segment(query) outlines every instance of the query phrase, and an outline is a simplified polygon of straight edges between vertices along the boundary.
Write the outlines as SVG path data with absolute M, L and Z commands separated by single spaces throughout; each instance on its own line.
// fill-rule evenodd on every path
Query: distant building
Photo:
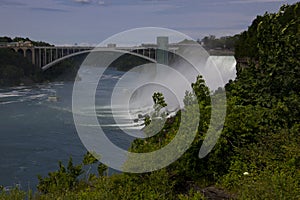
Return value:
M 33 45 L 31 41 L 27 41 L 23 42 L 24 41 L 21 41 L 17 42 L 10 42 L 8 43 L 4 42 L 0 43 L 0 47 L 33 47 Z
M 31 41 L 25 41 L 23 44 L 23 46 L 28 47 L 33 47 L 33 45 Z
M 115 44 L 110 44 L 112 43 L 106 45 L 108 46 L 106 47 L 111 48 L 116 48 L 117 45 Z
M 15 47 L 19 46 L 18 43 L 19 42 L 9 42 L 11 43 L 7 43 L 7 47 Z
M 20 42 L 17 42 L 17 46 L 20 47 L 32 47 L 33 45 L 31 41 L 24 41 L 26 42 L 22 41 L 18 41 Z

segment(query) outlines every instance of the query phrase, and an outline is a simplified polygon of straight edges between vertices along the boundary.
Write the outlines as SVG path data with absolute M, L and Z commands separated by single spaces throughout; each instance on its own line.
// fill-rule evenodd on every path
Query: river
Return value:
M 55 82 L 46 84 L 39 84 L 31 86 L 25 86 L 5 88 L 0 88 L 0 150 L 1 154 L 0 159 L 0 184 L 8 189 L 18 184 L 23 189 L 31 189 L 35 190 L 38 180 L 37 175 L 45 176 L 51 171 L 58 169 L 58 162 L 60 159 L 66 165 L 71 155 L 75 164 L 79 164 L 81 162 L 86 150 L 77 133 L 74 123 L 72 111 L 72 98 L 73 82 Z M 96 99 L 101 99 L 96 106 L 97 117 L 103 128 L 107 137 L 120 148 L 127 150 L 134 137 L 122 133 L 121 129 L 132 129 L 133 132 L 142 127 L 140 126 L 141 120 L 137 121 L 138 111 L 133 118 L 124 116 L 124 110 L 120 109 L 115 116 L 120 117 L 117 120 L 112 117 L 112 113 L 110 105 L 111 92 L 124 73 L 116 70 L 112 70 L 101 77 L 101 87 L 97 86 Z M 223 79 L 227 81 L 235 78 L 235 61 L 233 57 L 211 57 L 220 65 L 219 69 L 224 75 Z M 137 75 L 132 73 L 127 80 L 134 80 Z M 148 102 L 152 101 L 152 90 L 149 95 Z M 116 121 L 122 122 L 122 128 L 120 129 Z M 140 102 L 145 103 L 144 99 Z M 140 94 L 135 96 L 139 98 Z M 118 91 L 123 91 L 122 88 Z
M 53 82 L 53 83 L 30 86 L 13 87 L 0 89 L 0 131 L 0 184 L 8 189 L 16 185 L 20 186 L 24 189 L 35 189 L 38 182 L 37 175 L 45 176 L 51 171 L 58 169 L 58 161 L 60 160 L 66 165 L 71 155 L 75 164 L 80 164 L 86 151 L 77 134 L 74 123 L 72 113 L 72 96 L 73 82 Z M 111 140 L 117 145 L 125 149 L 129 147 L 132 138 L 123 134 L 118 135 L 118 129 L 115 125 L 108 126 L 113 123 L 110 114 L 109 107 L 103 106 L 97 108 L 98 117 L 101 122 L 107 124 L 105 130 Z M 101 99 L 110 97 L 102 93 L 114 86 L 114 82 L 120 78 L 123 72 L 114 71 L 113 73 L 104 77 L 101 83 L 103 87 L 99 88 L 99 94 L 101 94 Z

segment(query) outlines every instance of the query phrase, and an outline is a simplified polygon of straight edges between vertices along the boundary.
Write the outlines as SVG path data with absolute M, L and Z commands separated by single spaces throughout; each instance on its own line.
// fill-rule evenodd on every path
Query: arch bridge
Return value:
M 34 46 L 29 42 L 20 43 L 16 44 L 7 44 L 3 46 L 0 45 L 0 47 L 10 48 L 17 52 L 28 59 L 32 63 L 36 66 L 44 70 L 46 70 L 59 62 L 63 60 L 74 56 L 83 54 L 93 52 L 93 50 L 100 51 L 118 51 L 124 53 L 129 53 L 141 57 L 150 61 L 168 65 L 169 58 L 174 55 L 167 53 L 169 52 L 176 53 L 181 47 L 185 43 L 179 44 L 169 44 L 169 38 L 161 36 L 162 37 L 157 37 L 157 44 L 142 44 L 141 46 L 129 47 L 117 47 L 116 44 L 108 44 L 107 47 L 69 46 Z M 209 54 L 214 55 L 210 51 Z M 222 51 L 221 54 L 225 54 Z
M 17 52 L 28 59 L 32 63 L 38 67 L 44 70 L 49 68 L 59 62 L 63 60 L 74 56 L 92 52 L 96 47 L 90 47 L 70 46 L 54 47 L 50 46 L 44 47 L 37 47 L 33 46 L 31 47 L 10 47 L 16 52 Z M 157 60 L 157 56 L 156 48 L 138 47 L 117 47 L 113 48 L 109 47 L 104 47 L 98 48 L 97 46 L 96 51 L 107 51 L 112 50 L 121 52 L 125 53 L 127 52 L 140 57 L 150 60 L 154 62 Z
M 20 43 L 25 45 L 5 46 L 12 49 L 28 59 L 32 63 L 36 66 L 45 70 L 46 70 L 54 65 L 59 62 L 70 57 L 87 53 L 93 52 L 94 50 L 99 51 L 118 51 L 122 53 L 129 53 L 143 58 L 149 60 L 153 62 L 158 62 L 164 64 L 168 64 L 168 54 L 165 50 L 175 53 L 177 47 L 168 48 L 168 37 L 157 37 L 157 44 L 144 44 L 140 46 L 130 47 L 118 47 L 114 44 L 110 44 L 106 47 L 70 46 L 43 46 L 45 47 L 38 46 L 34 46 L 28 43 Z

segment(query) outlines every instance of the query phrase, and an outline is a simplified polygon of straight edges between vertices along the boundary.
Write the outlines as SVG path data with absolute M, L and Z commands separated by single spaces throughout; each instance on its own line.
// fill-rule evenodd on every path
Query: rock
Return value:
M 199 192 L 208 200 L 233 200 L 237 199 L 237 196 L 229 193 L 225 190 L 212 185 L 213 186 L 206 187 L 204 188 L 200 187 L 192 181 L 187 181 L 185 185 L 186 185 L 185 192 L 186 194 L 192 189 Z
M 138 114 L 138 118 L 140 119 L 145 117 L 141 114 Z
M 209 200 L 224 200 L 235 199 L 235 197 L 234 196 L 229 194 L 223 190 L 221 189 L 219 189 L 213 186 L 212 186 L 205 188 L 201 190 L 202 194 Z

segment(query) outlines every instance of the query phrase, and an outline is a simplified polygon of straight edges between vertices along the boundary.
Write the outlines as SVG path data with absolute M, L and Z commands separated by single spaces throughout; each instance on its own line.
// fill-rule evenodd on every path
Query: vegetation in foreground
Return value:
M 208 197 L 213 198 L 206 191 L 211 186 L 225 193 L 224 199 L 300 199 L 300 139 L 299 135 L 300 129 L 300 63 L 299 59 L 300 39 L 300 2 L 290 6 L 283 6 L 278 13 L 264 15 L 257 17 L 247 31 L 243 32 L 236 43 L 236 58 L 247 58 L 248 64 L 238 65 L 237 79 L 226 85 L 227 101 L 227 115 L 221 137 L 211 153 L 203 159 L 198 159 L 198 153 L 209 124 L 210 114 L 210 99 L 207 88 L 200 76 L 192 86 L 197 96 L 187 93 L 185 100 L 186 108 L 168 120 L 160 133 L 146 140 L 136 140 L 132 145 L 131 151 L 138 152 L 148 152 L 162 147 L 170 142 L 175 135 L 179 125 L 181 114 L 188 114 L 193 124 L 193 112 L 185 112 L 192 106 L 198 105 L 201 112 L 201 119 L 196 137 L 190 149 L 178 160 L 166 168 L 151 173 L 139 174 L 121 174 L 109 176 L 105 176 L 105 167 L 101 164 L 97 167 L 98 175 L 84 173 L 84 166 L 91 165 L 96 162 L 91 155 L 87 154 L 82 164 L 74 165 L 70 159 L 67 168 L 60 163 L 58 171 L 49 173 L 49 176 L 41 178 L 38 187 L 37 195 L 15 189 L 8 193 L 3 191 L 0 194 L 0 199 L 22 199 L 26 196 L 30 199 L 204 199 Z M 160 94 L 155 94 L 154 98 L 155 108 L 161 109 L 165 104 L 164 99 Z M 212 99 L 218 95 L 217 91 L 212 95 Z M 148 130 L 155 128 L 150 126 Z

